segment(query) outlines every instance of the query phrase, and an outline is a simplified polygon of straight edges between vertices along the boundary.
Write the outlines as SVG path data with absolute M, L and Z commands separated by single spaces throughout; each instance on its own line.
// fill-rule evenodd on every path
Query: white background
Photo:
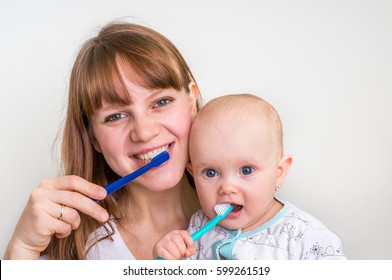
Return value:
M 1 182 L 0 209 L 2 217 L 0 233 L 0 257 L 3 252 L 31 191 L 44 179 L 59 174 L 59 159 L 57 149 L 52 146 L 64 115 L 68 80 L 72 63 L 81 44 L 111 20 L 122 19 L 146 25 L 164 34 L 178 47 L 190 65 L 206 101 L 223 94 L 247 92 L 259 95 L 274 105 L 281 114 L 284 127 L 285 152 L 294 155 L 294 163 L 289 175 L 279 194 L 280 198 L 291 202 L 320 219 L 341 238 L 348 259 L 392 259 L 392 202 L 392 170 L 391 166 L 392 142 L 392 55 L 392 1 L 357 0 L 301 1 L 202 0 L 192 1 L 170 0 L 161 1 L 141 0 L 82 1 L 78 0 L 50 1 L 37 0 L 33 1 L 0 0 L 0 178 Z

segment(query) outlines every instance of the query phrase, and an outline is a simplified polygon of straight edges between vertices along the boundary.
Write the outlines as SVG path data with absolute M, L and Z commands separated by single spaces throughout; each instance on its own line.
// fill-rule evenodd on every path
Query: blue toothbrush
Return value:
M 159 166 L 165 162 L 170 158 L 168 151 L 164 151 L 153 158 L 152 158 L 151 162 L 137 170 L 111 183 L 106 186 L 105 188 L 107 192 L 107 196 L 108 196 L 122 187 L 126 185 L 126 184 L 140 176 L 149 170 L 154 167 L 158 167 Z M 94 200 L 97 201 L 99 200 Z

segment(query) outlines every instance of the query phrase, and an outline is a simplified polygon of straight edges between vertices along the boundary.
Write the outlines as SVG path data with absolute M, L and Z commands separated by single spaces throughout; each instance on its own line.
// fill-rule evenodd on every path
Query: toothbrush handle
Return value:
M 108 196 L 119 189 L 126 184 L 140 176 L 146 172 L 151 168 L 149 165 L 145 165 L 139 169 L 107 185 L 105 188 L 107 192 L 107 196 Z
M 104 188 L 107 190 L 107 195 L 109 195 L 125 185 L 143 174 L 152 168 L 160 165 L 167 161 L 170 157 L 168 152 L 167 151 L 163 151 L 163 152 L 154 157 L 151 161 L 151 162 L 135 171 L 111 183 Z
M 106 186 L 105 187 L 105 188 L 107 192 L 107 196 L 108 196 L 119 189 L 125 185 L 143 174 L 148 171 L 151 167 L 152 166 L 146 165 L 139 169 L 111 183 Z M 92 199 L 96 202 L 97 202 L 100 200 Z
M 202 227 L 191 235 L 193 241 L 196 241 L 210 230 L 224 218 L 226 217 L 223 215 L 217 215 L 215 217 Z

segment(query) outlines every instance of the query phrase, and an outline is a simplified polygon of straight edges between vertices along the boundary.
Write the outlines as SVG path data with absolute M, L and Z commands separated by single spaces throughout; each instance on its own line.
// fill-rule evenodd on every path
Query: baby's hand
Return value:
M 195 247 L 194 242 L 190 234 L 185 230 L 176 230 L 166 234 L 158 241 L 154 247 L 153 251 L 153 255 L 155 259 L 159 257 L 166 260 L 181 260 L 187 258 L 195 253 Z

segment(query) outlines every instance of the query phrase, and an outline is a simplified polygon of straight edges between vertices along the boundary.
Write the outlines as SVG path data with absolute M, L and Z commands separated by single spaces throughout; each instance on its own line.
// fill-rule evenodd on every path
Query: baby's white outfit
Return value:
M 218 225 L 201 237 L 196 243 L 196 253 L 188 259 L 207 260 L 205 259 L 252 260 L 283 260 L 346 259 L 342 249 L 342 244 L 338 237 L 332 232 L 320 221 L 314 217 L 291 204 L 287 202 L 282 202 L 284 206 L 272 219 L 258 228 L 248 232 L 243 232 L 240 230 L 229 230 Z M 200 210 L 192 216 L 188 230 L 191 234 L 211 220 Z

